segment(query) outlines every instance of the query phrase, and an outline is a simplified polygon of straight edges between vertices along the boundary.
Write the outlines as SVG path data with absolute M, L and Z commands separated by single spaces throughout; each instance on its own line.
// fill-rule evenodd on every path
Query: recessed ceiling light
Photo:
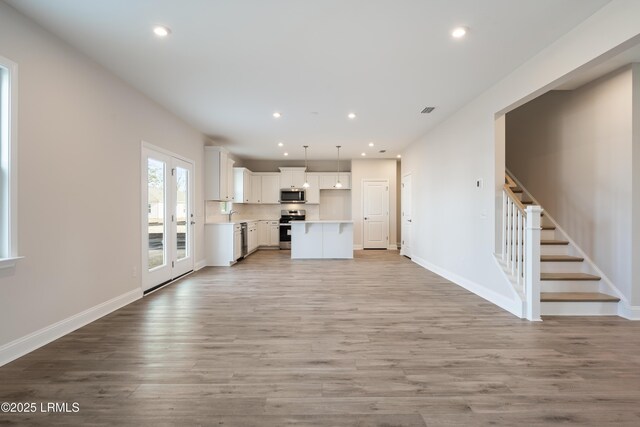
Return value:
M 401 155 L 399 154 L 398 153 L 397 158 L 401 158 Z
M 278 144 L 276 144 L 280 147 L 283 147 L 284 143 L 283 145 L 283 142 L 278 142 Z
M 366 156 L 366 154 L 367 153 L 363 152 L 362 151 L 361 156 Z
M 463 37 L 466 35 L 467 31 L 468 30 L 464 27 L 457 27 L 453 29 L 451 34 L 452 36 L 453 37 L 458 39 Z
M 349 119 L 354 119 L 356 118 L 356 114 L 354 113 L 349 113 L 348 116 Z
M 279 118 L 281 117 L 281 113 L 277 112 L 274 112 L 273 115 L 274 118 Z
M 285 151 L 284 156 L 288 156 L 289 154 L 290 153 L 286 152 Z
M 369 144 L 369 147 L 373 147 L 374 145 L 374 143 L 373 142 L 369 142 L 368 146 Z
M 171 32 L 170 28 L 163 26 L 155 26 L 153 29 L 154 34 L 157 36 L 162 38 L 168 36 Z

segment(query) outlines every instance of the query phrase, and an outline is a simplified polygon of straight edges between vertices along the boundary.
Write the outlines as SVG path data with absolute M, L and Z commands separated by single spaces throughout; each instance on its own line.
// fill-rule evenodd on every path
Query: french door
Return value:
M 142 150 L 142 223 L 143 227 L 142 252 L 142 286 L 145 291 L 172 280 L 193 270 L 194 266 L 193 223 L 193 163 L 173 156 L 168 153 L 144 144 Z

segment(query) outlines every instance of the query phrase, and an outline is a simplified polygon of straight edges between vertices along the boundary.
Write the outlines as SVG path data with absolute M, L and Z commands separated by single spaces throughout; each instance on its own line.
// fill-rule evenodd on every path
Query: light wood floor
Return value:
M 503 425 L 507 426 L 592 425 L 640 426 L 640 323 L 613 317 L 589 318 L 547 318 L 541 323 L 528 323 L 511 315 L 390 251 L 357 252 L 354 261 L 290 261 L 288 252 L 261 251 L 233 268 L 208 268 L 120 310 L 0 369 L 0 402 L 79 402 L 80 413 L 39 415 L 0 414 L 0 423 L 71 425 L 380 426 Z

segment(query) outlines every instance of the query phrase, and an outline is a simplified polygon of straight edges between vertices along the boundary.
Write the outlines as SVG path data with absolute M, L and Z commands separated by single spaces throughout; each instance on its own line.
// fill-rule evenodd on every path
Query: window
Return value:
M 0 56 L 0 268 L 11 267 L 18 258 L 17 253 L 17 181 L 17 158 L 16 129 L 17 119 L 15 106 L 17 85 L 17 68 L 16 64 Z

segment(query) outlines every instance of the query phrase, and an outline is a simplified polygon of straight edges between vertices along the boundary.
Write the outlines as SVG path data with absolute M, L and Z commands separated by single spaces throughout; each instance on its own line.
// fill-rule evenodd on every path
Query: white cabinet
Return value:
M 205 250 L 207 266 L 229 266 L 234 264 L 241 255 L 241 229 L 239 224 L 225 223 L 205 224 Z
M 272 222 L 270 226 L 269 232 L 270 234 L 270 245 L 268 246 L 279 246 L 280 242 L 280 236 L 279 223 L 275 222 Z
M 245 168 L 235 167 L 237 168 L 233 168 L 234 174 L 234 203 L 252 203 L 251 192 L 252 188 L 251 175 L 251 171 Z
M 241 226 L 238 224 L 234 226 L 234 242 L 233 246 L 234 260 L 239 260 L 242 256 L 242 235 Z
M 262 177 L 257 174 L 252 174 L 250 178 L 251 186 L 249 197 L 250 203 L 256 204 L 261 203 L 262 185 Z
M 249 201 L 249 203 L 258 204 L 279 204 L 280 186 L 279 173 L 252 173 L 250 178 L 251 186 Z
M 247 227 L 248 236 L 247 240 L 248 246 L 248 253 L 252 253 L 254 251 L 258 248 L 258 222 L 252 222 L 248 224 L 248 229 Z
M 205 200 L 227 201 L 231 201 L 233 197 L 233 173 L 228 168 L 233 166 L 233 160 L 228 158 L 228 153 L 223 147 L 205 147 L 205 162 L 204 166 L 205 172 Z
M 305 167 L 280 167 L 280 189 L 289 188 L 302 188 L 305 181 Z
M 335 186 L 337 182 L 338 174 L 336 173 L 319 173 L 319 189 L 336 189 Z M 341 189 L 351 189 L 351 175 L 348 171 L 344 173 L 340 173 L 340 181 L 342 185 Z
M 235 200 L 234 189 L 234 170 L 233 166 L 235 161 L 231 159 L 227 159 L 227 194 L 228 200 L 233 201 Z
M 307 179 L 310 187 L 306 189 L 306 194 L 307 204 L 320 204 L 320 194 L 319 179 L 319 175 L 310 173 L 307 173 Z
M 265 204 L 278 204 L 280 196 L 280 178 L 278 173 L 271 173 L 269 174 L 265 173 L 261 175 L 261 199 L 260 203 Z
M 258 245 L 262 247 L 275 247 L 279 246 L 279 221 L 271 221 L 263 220 L 258 222 Z

